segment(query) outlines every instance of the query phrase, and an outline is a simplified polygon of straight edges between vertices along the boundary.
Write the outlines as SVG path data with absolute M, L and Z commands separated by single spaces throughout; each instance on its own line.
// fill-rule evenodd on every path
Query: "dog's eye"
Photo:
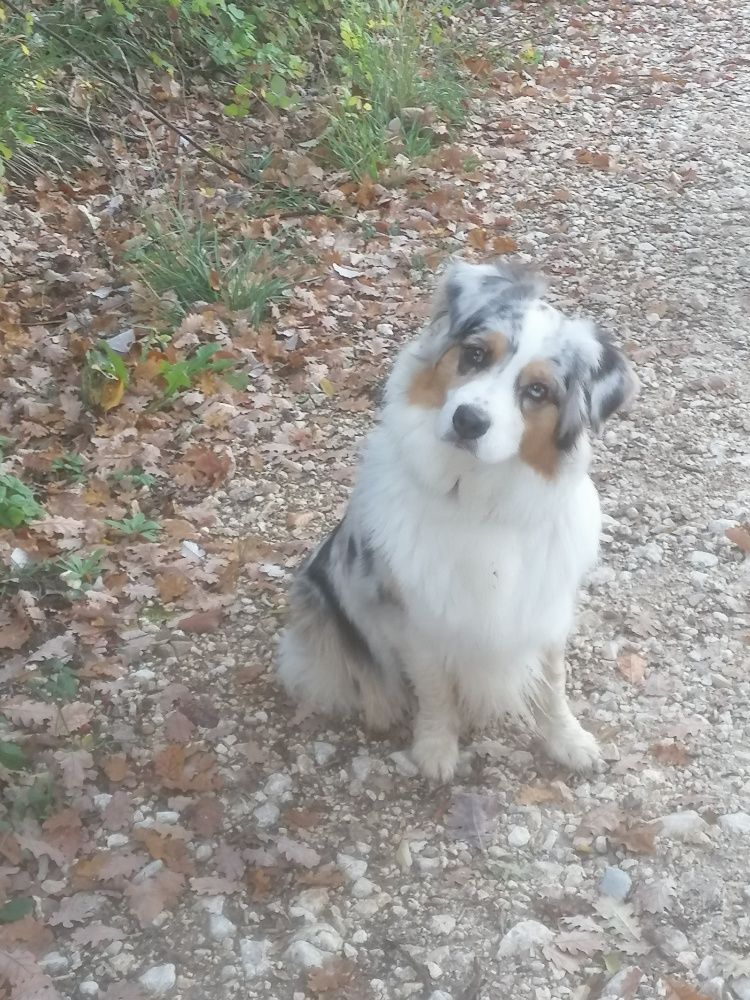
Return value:
M 548 398 L 549 394 L 549 388 L 543 383 L 539 382 L 535 382 L 524 387 L 523 394 L 529 399 L 535 402 L 541 402 Z
M 488 351 L 483 347 L 476 345 L 465 345 L 462 350 L 461 360 L 465 368 L 481 368 L 487 363 L 488 357 Z

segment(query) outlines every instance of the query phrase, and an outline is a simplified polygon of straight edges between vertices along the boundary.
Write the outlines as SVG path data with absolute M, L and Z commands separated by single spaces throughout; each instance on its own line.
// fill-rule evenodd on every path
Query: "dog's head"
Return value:
M 412 357 L 416 360 L 404 389 L 407 405 L 433 412 L 437 438 L 472 453 L 479 461 L 493 465 L 517 456 L 547 478 L 553 478 L 565 454 L 572 451 L 587 427 L 597 432 L 602 423 L 634 395 L 638 382 L 623 354 L 586 320 L 568 318 L 540 299 L 544 288 L 538 280 L 507 265 L 475 265 L 459 261 L 449 267 L 438 290 L 432 320 Z

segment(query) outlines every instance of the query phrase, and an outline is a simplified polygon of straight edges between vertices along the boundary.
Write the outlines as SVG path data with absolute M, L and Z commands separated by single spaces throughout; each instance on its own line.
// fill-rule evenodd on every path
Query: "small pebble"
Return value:
M 176 969 L 174 964 L 167 963 L 162 965 L 152 967 L 137 978 L 139 982 L 147 992 L 155 996 L 163 995 L 170 991 L 174 986 L 176 982 Z
M 611 866 L 606 868 L 602 877 L 599 888 L 602 894 L 621 901 L 625 900 L 630 891 L 632 885 L 632 881 L 629 875 L 618 867 Z

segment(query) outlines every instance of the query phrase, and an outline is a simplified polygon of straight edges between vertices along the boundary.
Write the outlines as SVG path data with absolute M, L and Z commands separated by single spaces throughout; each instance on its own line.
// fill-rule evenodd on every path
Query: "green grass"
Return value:
M 145 222 L 145 238 L 129 253 L 128 258 L 141 282 L 158 297 L 169 295 L 176 304 L 178 311 L 184 315 L 197 302 L 220 302 L 229 309 L 245 312 L 252 323 L 258 323 L 264 318 L 271 303 L 281 297 L 286 288 L 286 282 L 277 272 L 282 256 L 277 247 L 248 240 L 222 245 L 215 229 L 189 217 L 177 206 L 160 215 L 151 215 Z
M 467 90 L 448 47 L 444 44 L 434 8 L 411 0 L 400 0 L 394 5 L 381 0 L 365 7 L 357 0 L 349 0 L 341 31 L 345 52 L 336 60 L 344 82 L 329 114 L 331 120 L 323 141 L 330 158 L 356 178 L 368 176 L 374 179 L 398 152 L 413 160 L 424 155 L 440 140 L 439 130 L 431 126 L 439 122 L 451 127 L 459 124 L 464 119 Z

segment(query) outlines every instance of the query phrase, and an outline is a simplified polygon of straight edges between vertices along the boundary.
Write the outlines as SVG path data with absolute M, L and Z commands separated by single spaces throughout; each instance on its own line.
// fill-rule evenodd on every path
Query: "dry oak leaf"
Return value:
M 6 649 L 17 650 L 24 646 L 31 635 L 32 629 L 30 622 L 16 619 L 0 626 L 0 649 Z
M 277 846 L 280 853 L 288 860 L 305 868 L 310 869 L 315 867 L 321 863 L 321 856 L 313 849 L 308 846 L 295 841 L 286 837 L 281 837 L 278 841 Z
M 196 696 L 190 695 L 180 700 L 180 708 L 186 717 L 195 725 L 206 728 L 214 728 L 220 723 L 221 715 L 207 695 Z
M 655 840 L 661 829 L 661 824 L 658 820 L 654 822 L 623 823 L 612 832 L 611 838 L 619 843 L 629 851 L 634 853 L 652 855 L 656 853 Z
M 14 724 L 28 727 L 35 726 L 52 721 L 57 711 L 55 706 L 45 702 L 37 702 L 20 698 L 13 698 L 0 703 L 0 711 L 10 719 Z
M 495 830 L 499 811 L 499 803 L 495 797 L 471 792 L 456 792 L 453 796 L 450 809 L 445 818 L 445 825 L 455 838 L 482 848 L 487 845 Z
M 177 789 L 183 791 L 211 791 L 221 786 L 222 780 L 216 772 L 216 762 L 214 756 L 206 752 L 194 752 L 188 758 L 185 747 L 172 743 L 154 756 L 155 773 L 164 787 Z
M 215 608 L 207 611 L 200 612 L 196 612 L 182 619 L 175 623 L 175 628 L 187 633 L 200 634 L 215 632 L 219 627 L 224 611 L 220 608 Z
M 110 942 L 123 939 L 125 935 L 123 931 L 117 928 L 104 925 L 100 921 L 84 927 L 76 928 L 71 935 L 72 940 L 80 947 L 93 946 L 98 945 L 104 942 Z
M 127 757 L 123 754 L 116 754 L 105 759 L 101 767 L 111 782 L 118 783 L 122 782 L 128 773 L 129 767 Z
M 676 894 L 676 888 L 674 882 L 668 878 L 660 878 L 639 886 L 634 895 L 634 900 L 639 910 L 654 914 L 662 913 L 668 910 Z
M 245 873 L 246 864 L 239 850 L 225 843 L 220 843 L 215 854 L 215 862 L 217 870 L 221 875 L 230 879 L 238 879 L 243 877 Z
M 184 595 L 190 586 L 190 580 L 185 574 L 173 569 L 169 569 L 164 572 L 156 576 L 154 581 L 159 593 L 161 600 L 165 603 L 169 603 Z
M 596 836 L 611 832 L 620 826 L 623 821 L 623 815 L 619 806 L 614 803 L 608 803 L 591 810 L 583 816 L 575 834 L 579 835 L 587 833 Z
M 81 892 L 63 899 L 58 910 L 48 918 L 48 923 L 54 926 L 72 927 L 74 923 L 84 923 L 99 910 L 105 901 L 105 896 L 92 893 Z
M 192 737 L 195 727 L 188 717 L 178 710 L 175 710 L 168 715 L 165 721 L 165 735 L 171 742 L 184 744 L 189 742 Z
M 145 827 L 137 827 L 132 834 L 133 839 L 143 844 L 153 859 L 164 861 L 165 865 L 172 870 L 186 874 L 193 874 L 195 869 L 194 864 L 188 853 L 184 841 L 164 835 L 155 830 Z
M 21 846 L 16 838 L 6 831 L 0 832 L 0 855 L 4 857 L 10 864 L 15 866 L 20 865 L 22 859 Z
M 655 743 L 650 748 L 652 754 L 661 762 L 668 765 L 681 767 L 689 764 L 691 757 L 683 745 L 675 741 L 663 741 L 665 742 Z
M 334 958 L 322 967 L 311 970 L 308 975 L 307 986 L 308 990 L 319 996 L 332 995 L 338 997 L 342 995 L 340 991 L 350 983 L 357 967 L 350 960 L 341 958 Z
M 575 159 L 579 164 L 602 170 L 609 170 L 611 165 L 611 155 L 586 149 L 580 149 L 575 151 Z
M 623 677 L 631 683 L 640 683 L 645 677 L 646 660 L 634 653 L 620 655 L 617 660 L 618 669 Z
M 547 783 L 540 783 L 533 785 L 523 785 L 519 790 L 516 799 L 519 804 L 526 805 L 532 805 L 550 803 L 559 804 L 570 803 L 573 799 L 572 793 L 561 781 Z
M 83 825 L 79 815 L 73 808 L 67 808 L 47 818 L 43 824 L 42 829 L 48 841 L 61 850 L 68 860 L 72 861 L 78 853 L 83 843 Z
M 94 765 L 93 757 L 89 751 L 67 749 L 55 752 L 54 757 L 60 768 L 63 785 L 68 793 L 77 792 L 82 789 L 86 776 L 86 772 L 92 769 Z
M 344 877 L 338 868 L 334 864 L 329 864 L 316 871 L 305 871 L 297 876 L 296 880 L 299 884 L 314 887 L 338 888 L 344 884 Z
M 107 830 L 114 831 L 126 829 L 132 821 L 134 810 L 130 795 L 125 791 L 119 790 L 114 793 L 104 809 L 103 818 L 103 825 Z
M 64 706 L 55 713 L 50 726 L 50 733 L 54 736 L 66 736 L 87 726 L 94 713 L 94 706 L 81 702 L 73 702 Z
M 185 888 L 185 879 L 183 875 L 165 868 L 155 873 L 152 877 L 132 882 L 125 888 L 125 893 L 132 911 L 143 927 L 148 925 L 165 909 L 173 905 Z
M 696 989 L 680 980 L 673 978 L 666 978 L 664 982 L 666 989 L 666 1000 L 709 1000 L 706 994 L 701 993 Z
M 221 800 L 213 796 L 207 796 L 201 798 L 189 806 L 185 815 L 187 820 L 198 835 L 205 837 L 212 837 L 219 830 L 223 818 L 224 808 Z
M 252 901 L 259 902 L 267 899 L 271 891 L 273 878 L 278 875 L 278 869 L 258 868 L 251 868 L 247 873 L 245 877 L 245 882 L 250 894 Z
M 283 813 L 283 819 L 284 825 L 293 827 L 299 829 L 309 830 L 313 829 L 319 824 L 321 817 L 321 813 L 311 809 L 305 808 L 290 808 Z
M 44 856 L 48 857 L 60 867 L 64 867 L 66 863 L 66 858 L 64 853 L 55 846 L 41 839 L 22 834 L 17 837 L 21 849 L 29 851 L 37 860 Z
M 750 555 L 750 530 L 744 526 L 733 526 L 726 530 L 726 537 L 737 546 L 746 555 Z
M 32 953 L 26 950 L 18 949 L 6 951 L 0 948 L 0 984 L 5 983 L 10 984 L 12 1000 L 61 1000 L 61 995 L 57 990 L 48 975 L 41 969 Z
M 36 955 L 43 955 L 49 951 L 54 941 L 54 937 L 50 929 L 30 916 L 26 916 L 21 919 L 0 927 L 0 948 L 4 951 L 11 950 L 20 944 Z

